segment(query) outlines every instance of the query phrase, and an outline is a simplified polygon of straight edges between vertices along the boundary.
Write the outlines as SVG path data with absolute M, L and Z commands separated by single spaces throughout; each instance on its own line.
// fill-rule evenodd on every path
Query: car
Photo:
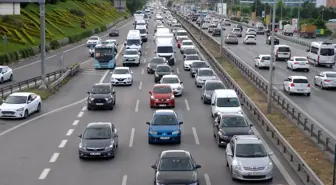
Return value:
M 238 114 L 232 113 L 224 114 L 218 113 L 214 119 L 213 128 L 213 135 L 217 142 L 218 147 L 226 147 L 226 146 L 231 140 L 233 136 L 238 135 L 249 135 L 249 134 L 253 135 L 253 133 L 251 129 L 252 125 L 248 121 L 243 114 Z
M 104 41 L 107 42 L 109 44 L 113 44 L 117 47 L 113 47 L 115 48 L 115 56 L 118 52 L 118 45 L 117 40 L 113 39 L 108 39 Z
M 263 68 L 270 68 L 271 59 L 271 55 L 268 55 L 262 54 L 257 57 L 255 57 L 255 67 L 260 68 L 258 69 Z M 275 69 L 274 65 L 275 65 L 273 62 L 273 69 Z
M 183 90 L 184 88 L 183 83 L 179 78 L 177 75 L 165 75 L 161 78 L 160 83 L 161 84 L 166 84 L 170 85 L 173 91 L 175 97 L 176 96 L 182 96 Z
M 111 37 L 114 37 L 119 36 L 119 30 L 117 29 L 111 29 L 109 33 L 110 38 Z
M 197 52 L 196 48 L 188 48 L 184 50 L 183 54 L 183 58 L 186 58 L 187 55 L 191 55 L 198 54 L 198 50 Z
M 256 37 L 253 35 L 246 35 L 243 41 L 244 44 L 251 44 L 256 45 Z
M 291 71 L 298 70 L 303 70 L 309 72 L 310 68 L 310 65 L 308 59 L 306 57 L 294 56 L 295 57 L 291 57 L 287 62 L 287 68 L 293 70 Z
M 13 81 L 13 71 L 10 67 L 6 66 L 0 66 L 0 84 L 4 83 L 6 81 Z
M 209 25 L 208 29 L 208 33 L 212 33 L 215 28 L 217 28 L 217 24 L 212 23 L 212 24 Z
M 154 57 L 148 64 L 147 69 L 147 73 L 150 74 L 154 74 L 157 66 L 160 65 L 168 65 L 168 62 L 166 58 L 164 57 Z
M 245 35 L 252 35 L 256 36 L 257 35 L 256 30 L 252 28 L 248 28 L 245 33 Z
M 207 63 L 203 61 L 195 61 L 191 64 L 190 71 L 190 75 L 193 79 L 194 78 L 196 73 L 199 68 L 207 68 L 209 67 Z
M 38 95 L 34 93 L 30 92 L 17 92 L 11 94 L 7 97 L 5 101 L 1 101 L 2 103 L 0 106 L 0 118 L 20 118 L 24 119 L 28 118 L 28 116 L 34 113 L 37 113 L 41 111 L 42 103 L 41 97 Z
M 226 89 L 224 83 L 219 80 L 207 80 L 202 87 L 201 95 L 201 99 L 202 99 L 204 104 L 210 104 L 211 102 L 212 95 L 214 91 L 214 90 L 219 89 Z
M 233 34 L 237 36 L 238 37 L 242 37 L 242 32 L 240 28 L 233 28 L 231 32 Z
M 240 29 L 241 33 L 243 30 L 243 26 L 241 25 L 237 25 L 233 28 L 238 29 L 236 28 Z
M 330 88 L 335 88 L 336 86 L 336 72 L 332 71 L 323 71 L 325 72 L 321 72 L 314 77 L 314 82 L 315 86 L 319 86 L 321 89 Z
M 270 157 L 274 153 L 270 152 L 267 152 L 265 147 L 262 141 L 259 136 L 251 135 L 238 135 L 233 137 L 227 145 L 225 153 L 227 163 L 227 167 L 229 168 L 231 172 L 232 180 L 243 180 L 252 181 L 263 180 L 267 180 L 271 181 L 273 177 L 273 163 Z
M 238 40 L 237 36 L 233 34 L 229 34 L 225 37 L 224 42 L 227 44 L 238 44 L 239 43 Z
M 86 45 L 90 48 L 92 45 L 93 47 L 101 41 L 100 37 L 98 36 L 91 36 L 88 40 Z
M 111 83 L 95 83 L 89 92 L 86 93 L 88 93 L 87 104 L 87 108 L 88 110 L 97 109 L 107 108 L 111 110 L 113 110 L 114 106 L 116 103 L 116 94 L 114 89 Z
M 181 38 L 177 39 L 177 47 L 180 48 L 182 44 L 183 41 L 186 40 L 191 40 L 187 37 L 179 37 Z
M 79 135 L 80 141 L 78 148 L 79 159 L 90 158 L 114 158 L 118 147 L 118 131 L 112 123 L 108 122 L 94 122 L 88 124 L 85 129 L 83 133 Z
M 192 63 L 196 61 L 201 61 L 201 59 L 199 55 L 197 54 L 193 54 L 191 55 L 187 55 L 184 59 L 184 60 L 183 64 L 184 68 L 185 71 L 189 71 L 191 68 Z
M 140 54 L 139 50 L 135 49 L 125 49 L 123 55 L 122 53 L 123 57 L 123 66 L 134 65 L 139 66 L 140 64 Z
M 300 94 L 304 94 L 308 96 L 310 96 L 311 92 L 311 86 L 307 78 L 308 77 L 302 76 L 289 76 L 289 77 L 285 79 L 283 85 L 283 89 L 284 91 L 289 93 L 290 95 L 295 93 Z
M 172 89 L 170 85 L 166 84 L 155 84 L 151 91 L 149 91 L 150 97 L 150 106 L 151 108 L 160 107 L 169 107 L 174 108 L 175 106 L 175 97 Z
M 133 73 L 130 69 L 129 67 L 117 67 L 113 70 L 110 81 L 112 85 L 132 85 L 133 83 Z
M 266 40 L 266 44 L 271 45 L 271 40 L 272 36 L 268 36 Z M 279 39 L 276 37 L 274 37 L 274 45 L 279 45 L 280 43 Z
M 220 38 L 222 30 L 219 28 L 214 28 L 212 34 L 212 36 L 216 37 L 219 36 Z
M 176 143 L 180 144 L 182 139 L 181 140 L 181 135 L 182 137 L 180 125 L 184 123 L 179 120 L 179 119 L 175 111 L 171 110 L 156 110 L 153 115 L 151 121 L 145 123 L 149 125 L 148 132 L 148 142 L 149 144 L 158 143 Z
M 177 30 L 175 34 L 176 41 L 180 39 L 181 38 L 188 38 L 188 34 L 186 30 L 180 29 L 181 30 Z
M 173 71 L 169 65 L 161 64 L 159 65 L 157 65 L 157 66 L 154 73 L 154 83 L 158 83 L 161 79 L 163 75 L 167 75 L 172 74 Z
M 198 68 L 197 73 L 195 73 L 195 83 L 196 87 L 202 87 L 206 80 L 214 80 L 218 78 L 216 76 L 212 69 L 208 68 Z
M 194 44 L 193 44 L 192 40 L 183 40 L 181 45 L 180 48 L 181 53 L 183 53 L 185 49 L 190 48 L 195 48 Z

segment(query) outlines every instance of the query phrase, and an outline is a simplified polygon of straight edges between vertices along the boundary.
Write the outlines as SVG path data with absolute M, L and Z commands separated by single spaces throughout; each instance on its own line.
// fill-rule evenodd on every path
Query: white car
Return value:
M 5 82 L 6 81 L 12 81 L 13 79 L 13 70 L 7 66 L 0 66 L 0 82 L 1 84 Z
M 269 68 L 270 66 L 271 59 L 271 55 L 259 55 L 259 56 L 255 58 L 255 67 L 260 68 L 258 69 L 263 68 Z M 275 68 L 273 63 L 273 69 Z
M 201 25 L 201 29 L 208 29 L 210 25 L 210 23 L 209 22 L 205 22 Z
M 183 40 L 181 44 L 180 49 L 181 53 L 183 53 L 185 49 L 195 48 L 194 44 L 193 44 L 192 40 Z
M 323 71 L 325 72 L 321 72 L 314 77 L 314 82 L 315 86 L 319 86 L 321 89 L 330 88 L 335 88 L 336 86 L 336 72 L 332 71 Z
M 195 61 L 201 61 L 201 59 L 198 54 L 194 54 L 192 55 L 186 55 L 186 57 L 184 59 L 184 64 L 183 62 L 184 69 L 185 71 L 189 71 L 191 68 L 192 63 Z
M 42 101 L 40 96 L 34 93 L 26 92 L 16 92 L 18 93 L 13 93 L 7 97 L 0 107 L 0 118 L 26 118 L 33 113 L 41 111 Z
M 246 35 L 243 41 L 244 44 L 252 44 L 256 45 L 256 37 L 253 35 Z
M 308 77 L 302 76 L 290 76 L 284 80 L 283 89 L 285 91 L 289 93 L 290 95 L 294 93 L 301 94 L 305 94 L 308 96 L 310 96 L 311 92 L 311 86 L 307 78 Z
M 140 52 L 136 49 L 125 49 L 124 53 L 122 54 L 123 56 L 123 66 L 130 65 L 134 65 L 139 66 L 140 64 Z
M 252 35 L 256 36 L 257 34 L 256 35 L 256 30 L 252 28 L 248 28 L 245 33 L 245 35 Z
M 309 72 L 310 66 L 309 62 L 306 57 L 303 57 L 295 56 L 291 58 L 287 61 L 287 68 L 293 70 L 291 71 L 298 70 L 304 70 L 308 72 Z
M 133 83 L 133 73 L 130 69 L 129 67 L 116 67 L 112 73 L 110 81 L 112 85 L 132 85 Z
M 177 75 L 165 75 L 161 78 L 160 83 L 161 84 L 166 84 L 170 85 L 172 90 L 173 90 L 175 96 L 182 96 L 184 87 L 183 86 L 183 81 L 182 83 Z
M 87 47 L 91 47 L 93 45 L 94 46 L 100 42 L 101 40 L 99 36 L 92 36 L 88 39 L 87 43 Z
M 212 69 L 208 68 L 199 68 L 196 73 L 195 76 L 195 85 L 198 87 L 202 87 L 204 84 L 206 80 L 216 80 L 217 78 L 215 74 Z

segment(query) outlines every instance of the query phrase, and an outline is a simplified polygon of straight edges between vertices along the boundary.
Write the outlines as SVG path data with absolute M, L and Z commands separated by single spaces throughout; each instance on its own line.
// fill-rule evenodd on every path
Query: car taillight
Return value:
M 291 83 L 290 86 L 293 87 L 296 85 L 293 83 Z
M 310 84 L 308 84 L 307 87 L 310 87 Z
M 317 61 L 320 62 L 320 56 L 318 56 Z
M 299 62 L 294 62 L 294 64 L 299 64 Z
M 260 60 L 260 62 L 264 62 L 264 60 Z
M 324 82 L 330 82 L 332 80 L 324 80 Z
M 276 50 L 276 55 L 278 55 L 278 50 Z

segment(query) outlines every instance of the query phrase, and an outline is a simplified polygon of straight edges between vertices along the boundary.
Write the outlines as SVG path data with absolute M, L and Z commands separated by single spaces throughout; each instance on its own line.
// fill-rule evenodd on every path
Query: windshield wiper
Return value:
M 96 140 L 100 139 L 102 140 L 105 139 L 111 139 L 109 138 L 83 138 L 86 139 L 90 140 L 93 139 L 98 139 Z

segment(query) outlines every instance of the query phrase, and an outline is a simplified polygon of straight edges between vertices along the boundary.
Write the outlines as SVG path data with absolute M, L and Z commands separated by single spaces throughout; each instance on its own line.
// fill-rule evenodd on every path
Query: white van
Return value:
M 188 35 L 186 30 L 177 30 L 175 34 L 175 39 L 178 40 L 181 38 L 188 38 Z
M 287 60 L 291 58 L 291 48 L 289 46 L 285 45 L 275 45 L 274 48 L 275 59 L 276 61 L 281 60 Z
M 175 54 L 176 52 L 174 48 L 173 36 L 165 37 L 163 37 L 165 36 L 159 37 L 160 36 L 156 37 L 156 48 L 155 53 L 157 57 L 163 57 L 167 60 L 169 65 L 174 65 L 176 61 L 175 60 Z
M 308 61 L 316 66 L 323 65 L 329 65 L 329 67 L 333 67 L 335 64 L 335 47 L 332 43 L 322 42 L 312 42 L 310 48 L 307 49 L 308 55 L 307 53 L 307 57 Z
M 139 49 L 137 50 L 141 53 L 142 40 L 140 35 L 140 31 L 138 30 L 129 30 L 126 40 L 124 43 L 126 49 Z
M 214 114 L 219 112 L 223 114 L 232 113 L 236 113 L 243 114 L 242 107 L 241 109 L 241 104 L 239 100 L 238 96 L 234 90 L 232 89 L 219 89 L 214 91 L 212 96 L 211 103 L 211 108 L 212 116 L 214 116 L 216 115 Z
M 143 42 L 147 42 L 148 40 L 148 31 L 146 25 L 138 25 L 135 27 L 137 28 L 135 29 L 140 31 L 140 35 Z

